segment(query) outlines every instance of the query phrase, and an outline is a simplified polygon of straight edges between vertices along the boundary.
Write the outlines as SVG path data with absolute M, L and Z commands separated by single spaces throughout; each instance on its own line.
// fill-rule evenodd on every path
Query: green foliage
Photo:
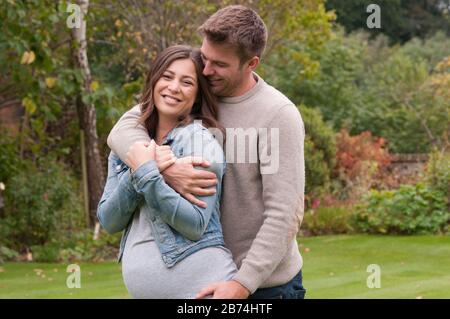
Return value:
M 375 35 L 382 33 L 387 35 L 394 42 L 405 42 L 414 37 L 424 38 L 429 35 L 437 31 L 444 30 L 450 35 L 450 25 L 448 1 L 432 0 L 425 1 L 417 0 L 379 0 L 375 3 L 380 6 L 381 12 L 381 29 L 368 29 L 365 22 L 371 13 L 367 13 L 366 8 L 374 2 L 370 0 L 348 0 L 344 1 L 336 0 L 328 0 L 326 6 L 328 10 L 335 10 L 337 17 L 337 22 L 344 26 L 348 32 L 359 29 L 365 29 Z
M 355 216 L 355 223 L 360 231 L 367 233 L 392 234 L 436 234 L 448 231 L 448 224 L 450 220 L 450 213 L 447 208 L 447 199 L 444 194 L 436 190 L 431 189 L 423 184 L 419 183 L 413 186 L 411 185 L 402 185 L 398 190 L 390 191 L 381 191 L 372 190 L 368 195 L 364 197 L 362 204 L 358 206 Z
M 307 180 L 305 193 L 307 194 L 307 200 L 315 198 L 325 194 L 329 189 L 331 175 L 335 162 L 336 145 L 333 130 L 323 120 L 320 111 L 300 105 L 299 108 L 305 127 L 305 147 L 304 151 L 306 155 L 305 160 L 306 180 Z
M 38 245 L 30 247 L 33 255 L 33 260 L 37 262 L 62 262 L 67 263 L 93 261 L 94 262 L 101 262 L 107 260 L 114 260 L 117 258 L 118 250 L 121 234 L 117 233 L 112 235 L 102 231 L 97 241 L 93 239 L 93 232 L 89 229 L 74 232 L 68 237 L 62 237 L 57 239 L 53 239 L 45 245 Z
M 435 150 L 430 153 L 430 157 L 428 161 L 427 166 L 425 177 L 425 183 L 432 189 L 442 193 L 447 197 L 448 204 L 450 210 L 450 153 L 447 153 Z
M 304 71 L 297 62 L 291 59 L 284 60 L 276 54 L 271 57 L 269 63 L 276 65 L 276 69 L 268 75 L 268 80 L 276 86 L 297 104 L 303 104 L 320 109 L 324 119 L 331 124 L 336 131 L 346 127 L 353 136 L 369 130 L 373 135 L 385 138 L 392 153 L 419 153 L 428 152 L 433 146 L 442 147 L 449 133 L 450 113 L 449 97 L 450 87 L 449 68 L 446 63 L 446 57 L 450 55 L 450 39 L 440 32 L 424 42 L 414 39 L 403 46 L 389 47 L 387 39 L 382 35 L 370 41 L 366 32 L 353 33 L 347 36 L 339 28 L 320 49 L 305 48 L 299 43 L 288 44 L 290 48 L 307 52 L 312 61 L 318 61 L 317 70 L 310 76 L 305 76 Z
M 7 131 L 1 130 L 0 133 L 0 182 L 6 183 L 10 177 L 15 175 L 19 170 L 21 168 L 22 164 L 20 160 L 19 151 L 15 139 L 8 135 Z
M 7 261 L 15 261 L 18 259 L 19 255 L 20 254 L 16 251 L 5 246 L 0 246 L 0 264 L 1 264 Z
M 21 250 L 34 245 L 43 245 L 49 242 L 54 238 L 60 238 L 81 227 L 83 218 L 79 188 L 78 183 L 68 171 L 65 165 L 50 158 L 43 158 L 35 164 L 29 161 L 24 163 L 25 168 L 19 171 L 16 175 L 12 176 L 6 186 L 5 195 L 5 216 L 1 219 L 0 232 L 1 241 L 10 248 Z
M 352 222 L 353 207 L 349 205 L 345 206 L 319 206 L 316 210 L 311 209 L 306 211 L 304 217 L 302 224 L 301 231 L 305 231 L 309 234 L 314 235 L 322 235 L 337 234 L 352 233 L 354 229 Z

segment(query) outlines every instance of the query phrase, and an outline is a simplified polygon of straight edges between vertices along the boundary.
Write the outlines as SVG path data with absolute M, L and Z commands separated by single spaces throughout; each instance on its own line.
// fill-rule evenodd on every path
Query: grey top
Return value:
M 217 246 L 201 249 L 182 260 L 171 268 L 167 268 L 162 259 L 161 254 L 151 233 L 150 220 L 145 212 L 145 204 L 134 215 L 131 228 L 127 238 L 122 263 L 122 271 L 125 284 L 129 292 L 133 298 L 170 299 L 192 299 L 201 289 L 214 282 L 229 280 L 233 277 L 237 270 L 230 251 L 226 247 Z

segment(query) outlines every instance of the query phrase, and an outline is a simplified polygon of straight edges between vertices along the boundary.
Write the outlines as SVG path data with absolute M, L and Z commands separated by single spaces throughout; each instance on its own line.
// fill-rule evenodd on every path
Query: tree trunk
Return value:
M 72 28 L 72 36 L 74 48 L 73 52 L 74 66 L 80 70 L 83 76 L 83 82 L 81 86 L 80 94 L 77 96 L 76 103 L 79 121 L 80 129 L 84 131 L 88 180 L 90 227 L 93 227 L 97 221 L 96 212 L 98 203 L 102 195 L 104 184 L 104 173 L 98 146 L 98 139 L 96 125 L 96 112 L 94 104 L 85 104 L 82 98 L 83 94 L 87 94 L 91 93 L 91 84 L 92 80 L 87 55 L 86 27 L 86 23 L 85 19 L 88 11 L 89 0 L 79 0 L 78 3 L 81 9 L 81 28 Z

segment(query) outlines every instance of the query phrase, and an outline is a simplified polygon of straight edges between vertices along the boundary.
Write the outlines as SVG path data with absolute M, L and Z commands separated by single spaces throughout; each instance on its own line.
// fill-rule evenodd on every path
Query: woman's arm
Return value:
M 206 229 L 211 216 L 221 195 L 217 193 L 217 186 L 215 194 L 208 196 L 199 196 L 198 198 L 207 204 L 207 208 L 202 208 L 188 201 L 166 184 L 158 169 L 155 160 L 150 160 L 137 168 L 131 176 L 134 187 L 137 192 L 142 195 L 149 206 L 154 207 L 161 219 L 190 240 L 199 240 Z M 218 182 L 217 185 L 220 185 L 224 171 L 224 160 L 223 151 L 219 145 L 207 131 L 197 131 L 186 139 L 183 147 L 185 156 L 202 156 L 211 163 L 211 166 L 203 169 L 208 170 L 216 174 Z
M 118 157 L 111 151 L 108 161 L 108 175 L 107 180 L 102 197 L 98 205 L 97 212 L 97 216 L 103 228 L 109 233 L 114 233 L 125 229 L 129 222 L 131 217 L 135 211 L 141 198 L 131 183 L 131 178 L 129 170 L 125 164 L 121 163 Z M 125 170 L 120 177 L 120 179 L 118 174 Z

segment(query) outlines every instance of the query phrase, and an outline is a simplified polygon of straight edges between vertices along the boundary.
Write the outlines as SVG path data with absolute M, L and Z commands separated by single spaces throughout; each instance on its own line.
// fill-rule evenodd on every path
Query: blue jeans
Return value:
M 266 288 L 261 288 L 256 290 L 253 294 L 249 296 L 249 299 L 304 299 L 306 291 L 302 284 L 302 271 L 300 271 L 292 280 L 285 284 L 278 286 Z

